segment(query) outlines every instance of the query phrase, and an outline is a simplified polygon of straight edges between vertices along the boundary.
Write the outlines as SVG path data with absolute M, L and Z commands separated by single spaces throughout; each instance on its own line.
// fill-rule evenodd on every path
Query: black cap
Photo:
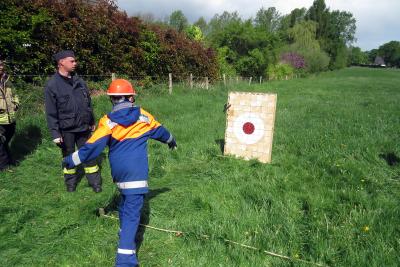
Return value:
M 75 58 L 74 52 L 70 50 L 64 50 L 62 51 L 61 51 L 53 55 L 53 59 L 57 62 L 62 59 L 69 57 L 71 57 Z

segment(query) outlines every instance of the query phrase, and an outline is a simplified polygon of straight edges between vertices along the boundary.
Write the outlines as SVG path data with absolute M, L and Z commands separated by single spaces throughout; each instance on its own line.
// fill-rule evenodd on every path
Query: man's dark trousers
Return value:
M 62 132 L 63 142 L 61 146 L 63 155 L 65 157 L 75 152 L 75 145 L 79 148 L 84 145 L 91 135 L 90 130 L 85 132 Z M 88 180 L 89 185 L 93 188 L 94 191 L 101 191 L 101 177 L 99 172 L 99 168 L 95 160 L 85 163 L 84 166 L 85 173 Z M 74 191 L 77 185 L 78 181 L 78 177 L 75 169 L 70 169 L 64 168 L 64 175 L 65 183 L 67 187 L 67 191 Z
M 0 125 L 0 170 L 7 168 L 11 163 L 12 165 L 12 160 L 11 155 L 9 149 L 9 143 L 11 139 L 15 132 L 16 125 L 15 123 L 11 123 L 11 124 Z

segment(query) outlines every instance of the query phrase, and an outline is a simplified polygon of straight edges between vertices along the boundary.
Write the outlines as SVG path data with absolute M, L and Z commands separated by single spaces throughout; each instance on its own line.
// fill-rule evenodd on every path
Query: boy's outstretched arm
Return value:
M 152 115 L 146 112 L 143 112 L 149 121 L 149 125 L 153 128 L 151 131 L 150 138 L 154 139 L 163 143 L 169 144 L 168 145 L 171 150 L 172 149 L 177 149 L 177 146 L 176 141 L 172 134 L 162 125 L 157 121 L 156 121 Z
M 67 168 L 72 168 L 80 164 L 97 158 L 104 149 L 109 142 L 112 133 L 111 129 L 117 125 L 106 117 L 105 115 L 100 121 L 97 129 L 86 143 L 86 144 L 76 151 L 63 159 L 63 166 Z

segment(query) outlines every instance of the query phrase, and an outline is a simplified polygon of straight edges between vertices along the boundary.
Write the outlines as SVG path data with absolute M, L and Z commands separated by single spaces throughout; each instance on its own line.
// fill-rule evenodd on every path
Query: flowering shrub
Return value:
M 303 69 L 306 67 L 306 63 L 304 57 L 294 52 L 286 52 L 288 53 L 283 53 L 280 57 L 281 62 L 284 63 L 291 65 L 293 68 L 298 69 Z

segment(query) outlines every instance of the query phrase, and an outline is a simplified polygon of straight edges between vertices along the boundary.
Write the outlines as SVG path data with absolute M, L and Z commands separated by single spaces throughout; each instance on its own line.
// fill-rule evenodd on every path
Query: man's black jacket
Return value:
M 89 130 L 90 126 L 94 125 L 94 118 L 89 91 L 84 81 L 76 75 L 71 78 L 62 77 L 57 71 L 47 83 L 45 89 L 45 103 L 48 127 L 50 129 L 53 139 L 61 137 L 61 132 L 81 132 Z

